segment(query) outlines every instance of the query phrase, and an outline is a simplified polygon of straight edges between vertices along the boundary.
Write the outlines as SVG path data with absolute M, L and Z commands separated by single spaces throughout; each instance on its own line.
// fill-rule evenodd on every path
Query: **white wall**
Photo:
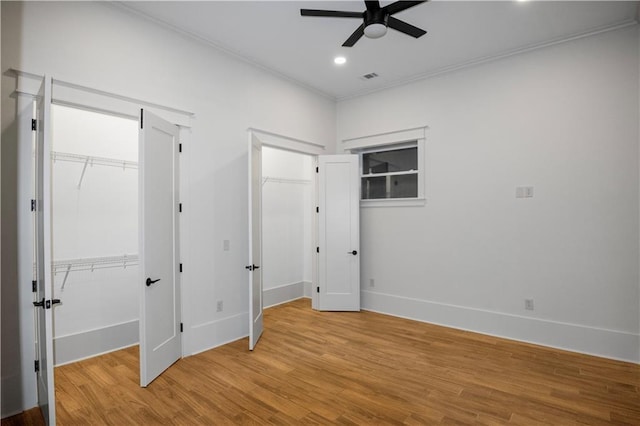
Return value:
M 33 361 L 33 348 L 19 341 L 33 325 L 29 295 L 18 289 L 15 253 L 18 242 L 15 234 L 4 234 L 5 229 L 15 227 L 18 195 L 15 182 L 17 158 L 16 100 L 10 97 L 15 88 L 15 80 L 3 74 L 10 67 L 34 73 L 48 74 L 54 78 L 194 112 L 191 131 L 183 142 L 181 162 L 182 204 L 181 228 L 184 296 L 185 352 L 191 354 L 245 336 L 248 332 L 248 277 L 245 269 L 248 247 L 247 220 L 247 138 L 247 128 L 253 127 L 307 141 L 325 144 L 329 153 L 335 149 L 335 103 L 309 90 L 241 62 L 200 43 L 129 14 L 109 4 L 78 2 L 9 3 L 2 2 L 2 137 L 2 290 L 3 339 L 2 352 L 3 399 L 6 393 L 5 376 L 21 370 L 22 396 L 18 409 L 32 407 L 35 403 L 35 382 L 29 371 Z M 217 300 L 224 300 L 224 310 L 218 314 L 212 308 Z M 16 310 L 6 309 L 5 301 L 15 301 Z M 17 408 L 13 406 L 2 405 L 3 415 Z M 230 240 L 230 251 L 223 251 L 223 240 Z M 11 344 L 5 352 L 5 342 L 17 342 L 18 348 Z M 7 334 L 5 324 L 12 324 Z
M 262 160 L 263 172 L 262 202 L 263 256 L 262 263 L 263 273 L 264 305 L 268 306 L 304 296 L 305 283 L 311 283 L 311 218 L 312 168 L 310 156 L 263 146 Z
M 638 26 L 561 44 L 338 103 L 338 140 L 428 125 L 426 145 L 426 207 L 385 208 L 363 208 L 361 214 L 363 308 L 532 342 L 639 362 L 639 334 L 638 83 Z M 534 186 L 534 198 L 515 199 L 515 187 Z M 524 298 L 534 298 L 535 311 L 524 310 Z M 375 287 L 369 287 L 369 278 L 375 278 Z
M 138 254 L 138 169 L 88 164 L 58 160 L 52 161 L 52 199 L 53 261 Z M 91 271 L 70 271 L 68 276 L 62 268 L 54 276 L 54 296 L 64 302 L 55 309 L 54 333 L 55 363 L 60 364 L 138 343 L 137 324 L 139 309 L 138 266 L 123 265 Z M 52 148 L 54 152 L 83 155 L 138 162 L 138 122 L 108 115 L 54 105 L 52 109 Z M 92 344 L 101 333 L 99 346 Z M 113 327 L 120 328 L 120 332 L 112 332 Z M 136 330 L 133 334 L 126 332 L 131 329 Z

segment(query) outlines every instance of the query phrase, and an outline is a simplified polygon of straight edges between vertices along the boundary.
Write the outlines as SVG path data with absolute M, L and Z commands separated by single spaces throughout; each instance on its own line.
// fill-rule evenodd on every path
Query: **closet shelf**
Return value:
M 134 161 L 125 160 L 102 157 L 91 156 L 68 153 L 52 151 L 51 154 L 51 158 L 54 162 L 59 161 L 63 161 L 81 163 L 90 165 L 107 166 L 116 167 L 126 169 L 138 169 L 138 163 Z
M 80 189 L 88 165 L 93 166 L 105 166 L 122 168 L 123 170 L 130 169 L 138 169 L 138 164 L 137 162 L 125 160 L 91 156 L 68 153 L 53 151 L 51 153 L 51 158 L 53 162 L 62 161 L 79 163 L 84 164 L 77 187 Z
M 139 263 L 139 258 L 137 254 L 131 255 L 126 254 L 121 256 L 113 256 L 57 260 L 52 262 L 52 267 L 54 275 L 64 272 L 65 274 L 61 288 L 63 291 L 70 272 L 83 271 L 89 271 L 93 272 L 94 270 L 112 268 L 126 268 L 130 266 L 137 266 Z
M 265 176 L 267 177 L 263 177 L 263 185 L 268 182 L 280 183 L 301 184 L 311 184 L 311 180 L 285 178 L 273 177 Z

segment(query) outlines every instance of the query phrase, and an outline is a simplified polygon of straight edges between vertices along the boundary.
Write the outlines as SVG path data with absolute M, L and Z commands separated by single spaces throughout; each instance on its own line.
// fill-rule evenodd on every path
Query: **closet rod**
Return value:
M 65 274 L 61 288 L 62 291 L 66 284 L 67 279 L 70 272 L 89 271 L 93 272 L 94 270 L 112 268 L 117 268 L 122 267 L 126 269 L 129 266 L 137 266 L 139 263 L 139 258 L 137 254 L 133 255 L 128 255 L 126 254 L 122 256 L 111 256 L 87 258 L 70 259 L 53 261 L 52 263 L 52 267 L 54 275 L 60 272 L 65 272 Z
M 51 158 L 55 164 L 56 161 L 65 161 L 70 162 L 83 163 L 83 167 L 77 187 L 80 190 L 86 171 L 88 165 L 92 166 L 97 165 L 122 168 L 123 170 L 130 169 L 138 169 L 138 163 L 133 161 L 123 160 L 101 157 L 90 156 L 52 151 L 51 154 Z
M 125 169 L 138 169 L 138 163 L 134 161 L 125 160 L 102 157 L 82 155 L 62 152 L 52 151 L 51 154 L 51 158 L 54 162 L 59 161 L 63 161 L 87 164 L 92 166 L 96 165 L 105 166 L 117 167 Z
M 263 178 L 263 185 L 267 182 L 281 183 L 302 184 L 311 184 L 311 180 L 299 179 L 284 178 L 272 177 L 267 176 Z

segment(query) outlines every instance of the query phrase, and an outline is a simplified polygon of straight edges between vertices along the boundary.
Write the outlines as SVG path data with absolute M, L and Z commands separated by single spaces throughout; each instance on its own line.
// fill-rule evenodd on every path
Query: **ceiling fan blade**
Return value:
M 362 18 L 364 13 L 360 12 L 338 11 L 326 10 L 303 9 L 300 9 L 301 16 L 329 17 L 333 17 L 356 18 Z
M 370 11 L 376 11 L 380 9 L 380 6 L 379 1 L 375 0 L 365 0 L 366 9 Z
M 386 6 L 381 9 L 390 15 L 392 15 L 399 12 L 410 8 L 415 6 L 427 2 L 426 1 L 397 1 Z
M 356 29 L 348 39 L 344 42 L 342 46 L 345 47 L 352 47 L 364 34 L 364 23 L 363 23 Z
M 389 16 L 388 21 L 388 27 L 392 28 L 396 30 L 411 36 L 418 38 L 427 33 L 426 31 L 391 16 Z

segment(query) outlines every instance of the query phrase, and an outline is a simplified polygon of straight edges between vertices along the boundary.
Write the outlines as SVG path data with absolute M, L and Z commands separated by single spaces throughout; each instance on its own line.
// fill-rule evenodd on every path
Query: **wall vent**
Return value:
M 364 80 L 369 80 L 378 77 L 378 74 L 374 72 L 366 74 L 361 77 Z

